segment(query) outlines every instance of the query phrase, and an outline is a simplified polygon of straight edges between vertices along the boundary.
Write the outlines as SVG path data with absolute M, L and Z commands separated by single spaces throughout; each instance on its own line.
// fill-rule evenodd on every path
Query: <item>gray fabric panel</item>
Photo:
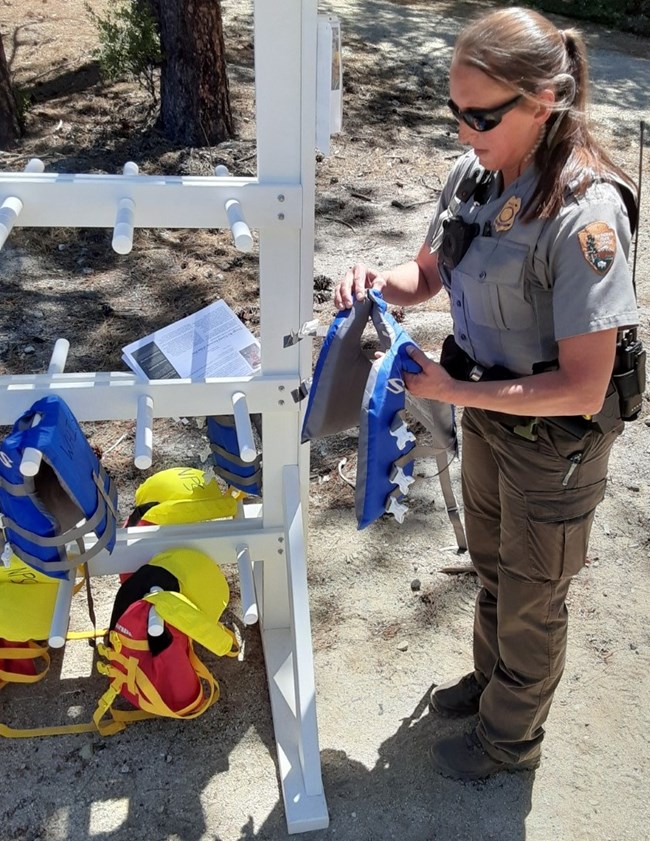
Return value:
M 358 447 L 357 453 L 358 457 L 355 492 L 355 512 L 359 522 L 363 514 L 365 498 L 368 464 L 367 460 L 368 452 L 368 416 L 367 407 L 375 387 L 382 360 L 378 359 L 371 365 L 371 369 L 367 378 L 362 398 L 362 405 L 367 409 L 360 411 Z
M 338 329 L 328 348 L 324 366 L 319 375 L 316 391 L 313 395 L 309 415 L 302 431 L 302 442 L 334 434 L 358 425 L 363 393 L 371 366 L 371 362 L 361 348 L 361 337 L 368 322 L 373 303 L 367 296 L 363 301 L 355 303 L 349 315 Z

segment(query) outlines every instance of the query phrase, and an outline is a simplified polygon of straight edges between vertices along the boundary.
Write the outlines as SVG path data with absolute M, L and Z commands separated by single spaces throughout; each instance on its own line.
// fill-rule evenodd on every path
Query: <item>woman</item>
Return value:
M 462 31 L 456 43 L 450 70 L 450 109 L 458 122 L 460 143 L 472 147 L 453 167 L 417 259 L 382 274 L 359 263 L 348 272 L 335 291 L 335 305 L 346 309 L 370 287 L 381 290 L 386 301 L 399 305 L 421 302 L 446 289 L 450 299 L 455 335 L 446 340 L 439 366 L 415 348 L 412 354 L 423 372 L 403 377 L 411 394 L 462 405 L 462 483 L 468 547 L 481 584 L 474 621 L 474 672 L 433 690 L 431 710 L 444 715 L 479 715 L 473 732 L 440 740 L 432 749 L 434 764 L 443 775 L 474 780 L 500 772 L 537 767 L 545 721 L 564 666 L 567 632 L 566 597 L 571 578 L 583 567 L 594 510 L 604 495 L 609 452 L 623 425 L 617 412 L 618 399 L 610 384 L 619 329 L 637 324 L 635 296 L 627 264 L 635 206 L 634 186 L 593 138 L 586 123 L 587 67 L 584 43 L 576 30 L 559 30 L 540 14 L 521 8 L 507 8 L 488 13 Z

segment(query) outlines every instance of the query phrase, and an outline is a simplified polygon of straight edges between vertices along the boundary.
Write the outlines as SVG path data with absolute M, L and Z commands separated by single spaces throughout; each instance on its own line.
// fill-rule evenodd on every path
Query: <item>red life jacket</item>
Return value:
M 162 566 L 156 566 L 152 563 L 143 566 L 123 582 L 116 596 L 107 643 L 98 645 L 98 653 L 106 662 L 97 663 L 98 671 L 109 678 L 110 686 L 101 698 L 93 719 L 100 733 L 110 734 L 123 729 L 129 721 L 145 718 L 153 715 L 184 719 L 197 717 L 207 710 L 219 697 L 219 684 L 194 651 L 193 635 L 217 655 L 237 656 L 238 646 L 234 634 L 212 618 L 206 618 L 182 592 L 177 578 Z M 154 636 L 149 633 L 150 612 L 155 604 L 164 616 L 163 634 Z M 113 703 L 119 694 L 138 710 L 132 711 L 113 709 Z M 102 721 L 108 712 L 113 720 Z M 150 592 L 152 585 L 162 589 Z M 175 550 L 185 554 L 193 550 Z M 175 622 L 185 629 L 180 631 Z
M 9 683 L 36 683 L 44 677 L 49 667 L 50 660 L 46 643 L 40 644 L 34 641 L 10 641 L 0 637 L 0 688 Z M 36 662 L 40 660 L 40 665 Z
M 110 647 L 100 647 L 99 653 L 110 662 L 105 671 L 112 678 L 112 686 L 135 707 L 157 714 L 177 714 L 173 717 L 185 717 L 202 712 L 218 698 L 218 686 L 211 676 L 205 694 L 200 678 L 207 672 L 194 652 L 192 642 L 186 634 L 166 623 L 162 637 L 149 637 L 147 632 L 150 603 L 140 599 L 129 606 L 109 633 Z

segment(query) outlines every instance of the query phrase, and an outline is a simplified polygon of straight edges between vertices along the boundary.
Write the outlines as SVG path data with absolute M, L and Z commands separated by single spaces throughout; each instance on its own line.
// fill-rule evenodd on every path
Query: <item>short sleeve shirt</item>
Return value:
M 454 214 L 476 227 L 477 233 L 461 261 L 450 271 L 439 261 L 440 277 L 449 294 L 456 341 L 474 360 L 485 366 L 500 364 L 519 374 L 530 374 L 534 364 L 558 359 L 557 341 L 582 334 L 634 325 L 638 320 L 635 296 L 627 260 L 631 239 L 630 226 L 622 195 L 613 183 L 595 182 L 580 196 L 570 195 L 554 219 L 522 221 L 524 210 L 537 182 L 538 172 L 533 165 L 501 193 L 496 178 L 485 195 L 461 201 L 455 196 L 462 179 L 480 167 L 472 151 L 457 161 L 443 190 L 426 238 L 432 252 L 439 249 L 444 221 Z

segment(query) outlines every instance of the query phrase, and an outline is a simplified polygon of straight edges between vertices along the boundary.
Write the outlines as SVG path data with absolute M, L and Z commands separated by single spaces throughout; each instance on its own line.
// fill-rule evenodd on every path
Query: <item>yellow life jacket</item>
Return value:
M 48 638 L 59 584 L 58 580 L 41 572 L 18 559 L 13 552 L 9 552 L 8 567 L 0 562 L 0 638 L 24 642 L 31 640 L 43 640 Z
M 206 482 L 205 472 L 196 468 L 176 467 L 158 472 L 147 479 L 139 486 L 135 494 L 136 508 L 127 525 L 134 525 L 140 521 L 158 525 L 192 523 L 217 519 L 235 517 L 237 510 L 237 498 L 230 494 L 222 492 L 215 479 Z

